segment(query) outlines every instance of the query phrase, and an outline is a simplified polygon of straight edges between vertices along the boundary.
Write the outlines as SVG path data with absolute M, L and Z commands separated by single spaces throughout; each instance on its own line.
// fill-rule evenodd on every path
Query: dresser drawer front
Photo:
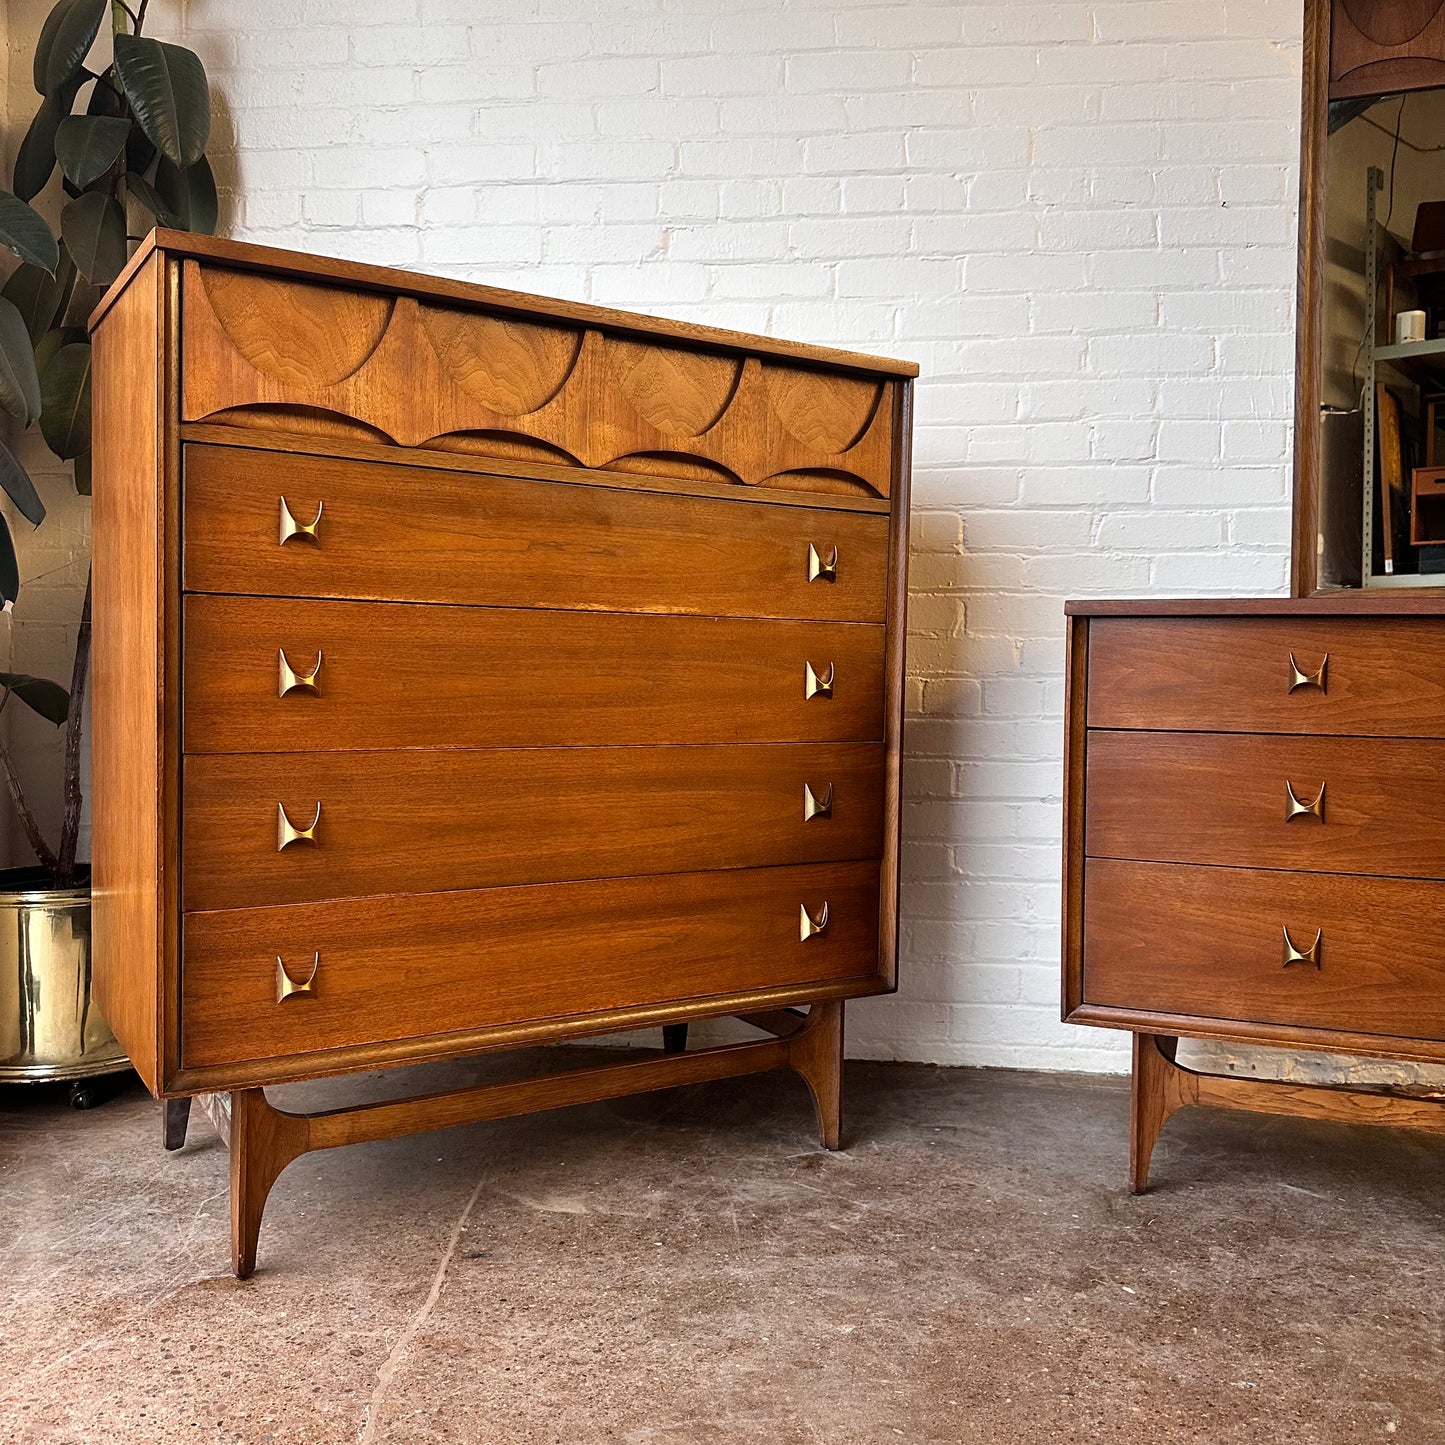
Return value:
M 1445 737 L 1445 619 L 1395 617 L 1386 622 L 1354 617 L 1186 618 L 1094 618 L 1089 624 L 1087 719 L 1090 727 L 1105 728 L 1424 737 Z
M 1161 733 L 1098 730 L 1090 732 L 1087 753 L 1086 852 L 1093 857 L 1445 879 L 1445 742 L 1425 739 L 1374 738 L 1348 739 L 1235 734 Z
M 872 862 L 694 874 L 395 897 L 186 915 L 183 927 L 182 1066 L 198 1068 L 736 992 L 869 977 L 878 972 L 878 864 Z M 316 966 L 310 989 L 278 1000 L 278 956 L 295 982 L 303 984 Z M 826 928 L 803 939 L 801 909 L 820 919 L 826 904 Z
M 372 748 L 587 746 L 714 742 L 877 741 L 883 736 L 884 629 L 876 625 L 753 621 L 365 603 L 189 596 L 185 602 L 184 746 L 187 752 L 260 752 Z M 300 686 L 279 697 L 281 654 L 297 675 L 309 675 L 320 656 L 314 694 Z M 806 696 L 808 666 L 816 679 L 832 678 L 832 691 Z
M 183 906 L 188 910 L 222 909 L 399 892 L 471 889 L 528 883 L 876 858 L 883 852 L 883 748 L 876 744 L 787 745 L 193 755 L 185 763 Z
M 868 513 L 706 498 L 235 448 L 191 445 L 186 451 L 184 585 L 190 591 L 327 598 L 383 599 L 484 605 L 883 622 L 886 610 L 888 518 Z
M 1095 859 L 1086 865 L 1084 897 L 1083 1002 L 1102 1007 L 1399 1037 L 1445 1039 L 1445 883 L 1354 876 L 1132 863 Z M 1318 970 L 1308 961 L 1285 964 L 1285 929 L 1295 950 L 1306 953 L 1319 933 Z

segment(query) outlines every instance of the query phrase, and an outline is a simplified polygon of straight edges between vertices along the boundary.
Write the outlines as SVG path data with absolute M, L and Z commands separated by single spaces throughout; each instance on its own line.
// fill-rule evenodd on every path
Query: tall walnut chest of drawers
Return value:
M 810 1085 L 826 1145 L 838 1144 L 843 1000 L 894 988 L 911 366 L 177 233 L 154 232 L 91 319 L 95 345 L 94 960 L 96 998 L 151 1091 L 174 1102 L 205 1093 L 230 1142 L 234 1269 L 250 1273 L 266 1193 L 287 1162 L 312 1149 L 758 1071 L 790 1067 Z M 269 1084 L 653 1026 L 665 1029 L 663 1051 L 600 1067 L 313 1115 L 278 1110 L 262 1093 Z M 686 1021 L 730 1015 L 755 1026 L 752 1042 L 688 1050 Z M 170 1103 L 166 1143 L 184 1139 L 184 1104 Z
M 1445 602 L 1420 595 L 1387 600 L 1354 592 L 1291 600 L 1070 603 L 1065 778 L 1064 1018 L 1134 1032 L 1130 1187 L 1145 1190 L 1156 1136 L 1171 1113 L 1190 1103 L 1445 1130 L 1445 1105 L 1423 1097 L 1207 1074 L 1177 1064 L 1178 1038 L 1207 1038 L 1434 1063 L 1445 1061 Z

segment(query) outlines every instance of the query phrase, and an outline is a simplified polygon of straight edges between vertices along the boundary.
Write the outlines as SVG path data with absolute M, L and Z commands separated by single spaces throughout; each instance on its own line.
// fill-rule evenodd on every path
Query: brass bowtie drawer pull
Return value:
M 279 508 L 279 545 L 284 545 L 293 538 L 319 545 L 318 529 L 324 509 L 324 502 L 318 503 L 315 518 L 309 523 L 301 523 L 297 521 L 290 509 L 284 494 L 280 499 Z
M 1318 669 L 1311 673 L 1306 673 L 1299 666 L 1293 653 L 1289 653 L 1290 682 L 1287 691 L 1291 693 L 1300 688 L 1313 686 L 1318 687 L 1322 694 L 1327 692 L 1327 671 L 1330 654 L 1326 653 Z
M 296 843 L 319 843 L 316 834 L 321 815 L 322 804 L 319 800 L 316 805 L 314 817 L 311 824 L 304 828 L 297 828 L 291 821 L 283 804 L 277 803 L 277 852 L 281 851 Z
M 319 968 L 319 950 L 314 955 L 312 968 L 308 977 L 303 981 L 292 980 L 280 955 L 276 956 L 276 1000 L 278 1004 L 295 995 L 314 995 L 314 984 Z
M 830 818 L 833 800 L 833 784 L 828 784 L 821 795 L 815 794 L 809 784 L 804 782 L 804 817 L 805 823 L 817 817 Z
M 829 907 L 826 900 L 817 915 L 811 915 L 805 904 L 800 906 L 800 940 L 806 942 L 809 938 L 826 933 L 829 921 Z
M 1296 963 L 1312 964 L 1317 970 L 1321 968 L 1320 952 L 1322 937 L 1322 929 L 1317 929 L 1316 937 L 1307 949 L 1301 951 L 1294 946 L 1286 925 L 1282 928 L 1283 940 L 1283 967 L 1287 968 Z
M 826 672 L 820 675 L 814 668 L 811 661 L 805 661 L 805 699 L 810 699 L 816 696 L 832 697 L 834 681 L 834 665 L 831 661 L 827 667 Z
M 825 561 L 815 545 L 810 542 L 808 548 L 808 579 L 810 583 L 819 580 L 835 582 L 838 560 L 838 550 L 835 545 Z
M 317 678 L 323 662 L 323 653 L 318 649 L 315 662 L 309 673 L 298 673 L 290 665 L 283 648 L 278 652 L 279 668 L 278 697 L 283 697 L 294 691 L 306 691 L 319 696 L 320 691 Z
M 1326 785 L 1323 781 L 1314 799 L 1308 802 L 1302 801 L 1293 788 L 1292 783 L 1286 780 L 1287 795 L 1285 817 L 1286 823 L 1300 816 L 1313 816 L 1322 822 L 1324 821 L 1324 805 Z

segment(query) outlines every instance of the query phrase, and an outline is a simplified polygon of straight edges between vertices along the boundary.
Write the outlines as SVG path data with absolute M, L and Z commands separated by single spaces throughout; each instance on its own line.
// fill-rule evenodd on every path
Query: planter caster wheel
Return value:
M 68 1100 L 70 1107 L 79 1110 L 88 1110 L 106 1103 L 120 1091 L 127 1076 L 125 1073 L 96 1076 L 70 1082 Z

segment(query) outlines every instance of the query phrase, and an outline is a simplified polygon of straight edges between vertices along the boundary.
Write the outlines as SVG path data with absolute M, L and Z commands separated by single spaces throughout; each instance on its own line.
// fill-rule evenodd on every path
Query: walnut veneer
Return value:
M 910 365 L 231 243 L 156 231 L 91 318 L 96 348 L 94 867 L 95 994 L 148 1086 L 169 1099 L 224 1093 L 231 1146 L 234 1268 L 249 1274 L 267 1190 L 285 1164 L 304 1150 L 763 1069 L 794 1068 L 813 1090 L 825 1143 L 838 1144 L 843 1000 L 895 987 Z M 284 1081 L 657 1025 L 667 1026 L 667 1052 L 637 1063 L 303 1118 L 272 1109 L 261 1090 Z M 686 1020 L 733 1014 L 769 1035 L 758 1044 L 685 1051 Z M 167 1145 L 184 1138 L 183 1113 L 171 1111 Z
M 1174 1062 L 1178 1037 L 1215 1038 L 1433 1062 L 1445 1062 L 1445 970 L 1440 925 L 1445 913 L 1445 685 L 1445 598 L 1423 594 L 1392 601 L 1341 593 L 1304 600 L 1070 603 L 1067 703 L 1064 1018 L 1135 1032 L 1131 1187 L 1145 1189 L 1154 1139 L 1173 1109 L 1194 1103 L 1445 1130 L 1445 1107 L 1428 1100 L 1201 1075 Z

